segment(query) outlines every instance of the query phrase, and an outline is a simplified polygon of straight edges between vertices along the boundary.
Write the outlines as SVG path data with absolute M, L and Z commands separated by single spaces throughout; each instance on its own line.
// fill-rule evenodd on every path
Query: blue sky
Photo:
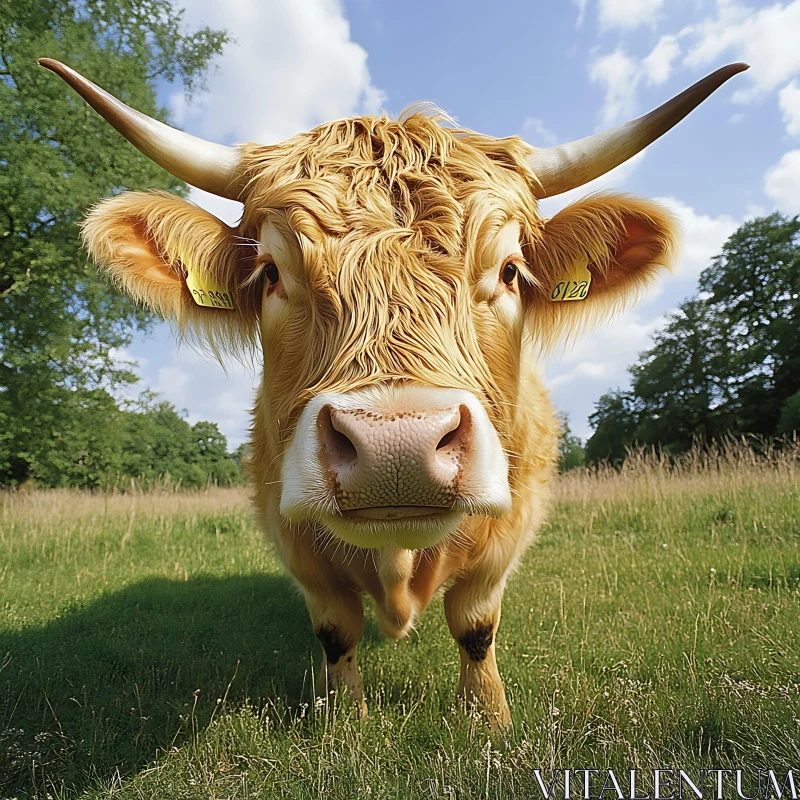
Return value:
M 175 87 L 164 86 L 160 95 L 174 122 L 193 134 L 228 144 L 246 141 L 274 142 L 331 118 L 385 110 L 394 115 L 413 102 L 430 100 L 466 126 L 496 136 L 518 134 L 540 147 L 578 138 L 644 113 L 723 64 L 745 60 L 751 65 L 645 153 L 591 185 L 540 205 L 546 217 L 583 194 L 600 189 L 619 189 L 666 202 L 682 221 L 684 243 L 677 269 L 630 312 L 544 364 L 544 374 L 558 407 L 568 412 L 573 430 L 584 438 L 590 434 L 587 418 L 600 394 L 627 381 L 626 369 L 675 305 L 694 291 L 697 277 L 730 233 L 746 218 L 776 210 L 800 214 L 800 1 L 763 4 L 724 0 L 586 0 L 554 2 L 390 2 L 386 0 L 188 0 L 186 23 L 226 27 L 234 38 L 208 81 L 208 91 L 188 106 Z M 188 414 L 189 421 L 216 420 L 233 446 L 244 440 L 258 365 L 222 367 L 176 342 L 165 324 L 138 340 L 122 355 L 139 362 L 140 388 L 150 387 Z M 229 222 L 237 220 L 237 205 L 194 191 L 191 198 Z

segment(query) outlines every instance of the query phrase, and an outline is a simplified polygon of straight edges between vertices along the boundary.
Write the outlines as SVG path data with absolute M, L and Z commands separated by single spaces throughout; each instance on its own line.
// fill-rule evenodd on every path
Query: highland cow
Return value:
M 671 262 L 676 224 L 663 207 L 625 195 L 591 195 L 544 220 L 536 201 L 584 185 L 640 152 L 746 65 L 723 67 L 648 115 L 608 132 L 540 150 L 515 137 L 499 139 L 454 127 L 437 114 L 413 108 L 399 119 L 368 115 L 331 122 L 279 144 L 227 147 L 202 141 L 136 112 L 59 62 L 41 59 L 145 155 L 194 187 L 243 202 L 242 219 L 233 229 L 184 199 L 161 193 L 124 192 L 95 206 L 82 227 L 85 244 L 99 266 L 126 292 L 217 352 L 262 359 L 263 373 L 253 412 L 250 465 L 258 517 L 302 592 L 325 656 L 319 690 L 345 688 L 366 712 L 356 653 L 363 626 L 362 595 L 374 598 L 381 629 L 392 638 L 405 636 L 436 593 L 443 592 L 446 621 L 461 653 L 459 695 L 480 706 L 494 725 L 507 725 L 511 718 L 494 654 L 505 582 L 545 519 L 560 430 L 536 363 L 554 343 L 601 323 L 629 303 Z

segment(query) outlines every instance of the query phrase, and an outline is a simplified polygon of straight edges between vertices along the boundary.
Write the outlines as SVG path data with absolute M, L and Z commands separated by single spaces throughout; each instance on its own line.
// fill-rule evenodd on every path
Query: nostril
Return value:
M 333 429 L 330 439 L 333 445 L 333 449 L 340 458 L 341 461 L 355 462 L 357 456 L 357 452 L 355 447 L 349 438 L 342 432 Z
M 457 413 L 454 417 L 452 423 L 452 428 L 444 434 L 437 444 L 436 449 L 437 454 L 444 454 L 460 449 L 466 445 L 472 426 L 472 419 L 470 410 L 465 404 L 460 405 Z
M 452 442 L 455 437 L 456 437 L 458 428 L 454 428 L 454 429 L 445 434 L 438 443 L 436 449 L 438 451 L 446 449 Z
M 340 469 L 346 466 L 352 466 L 357 461 L 357 451 L 355 446 L 347 435 L 335 427 L 331 406 L 325 405 L 320 411 L 318 418 L 318 425 L 320 440 L 326 455 L 329 468 Z

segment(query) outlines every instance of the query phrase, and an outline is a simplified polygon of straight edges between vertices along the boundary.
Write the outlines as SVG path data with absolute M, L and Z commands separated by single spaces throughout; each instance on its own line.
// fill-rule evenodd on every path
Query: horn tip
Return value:
M 749 69 L 750 65 L 744 62 L 738 62 L 728 65 L 727 69 L 731 75 L 740 73 Z
M 45 57 L 37 58 L 37 64 L 42 67 L 54 72 L 58 72 L 60 68 L 65 67 L 62 63 L 54 59 L 49 58 Z

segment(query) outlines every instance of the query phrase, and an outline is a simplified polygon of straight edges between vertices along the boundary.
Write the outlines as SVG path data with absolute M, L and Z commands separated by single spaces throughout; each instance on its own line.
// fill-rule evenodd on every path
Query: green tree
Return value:
M 682 303 L 654 338 L 654 343 L 629 370 L 632 378 L 631 392 L 616 391 L 602 397 L 590 419 L 597 429 L 586 445 L 588 461 L 623 458 L 625 447 L 634 444 L 655 445 L 666 451 L 682 451 L 696 441 L 707 441 L 725 434 L 757 434 L 769 436 L 797 430 L 800 386 L 800 251 L 800 220 L 776 214 L 746 222 L 733 234 L 700 277 L 698 295 Z
M 228 485 L 238 482 L 240 471 L 237 465 L 227 451 L 227 439 L 221 432 L 215 422 L 200 421 L 190 428 L 194 443 L 197 462 L 209 479 L 221 485 Z
M 128 412 L 125 416 L 123 437 L 125 444 L 121 465 L 121 472 L 125 476 L 150 480 L 168 475 L 188 486 L 196 486 L 205 482 L 205 475 L 200 468 L 192 469 L 196 465 L 195 450 L 191 427 L 172 405 L 166 402 L 156 402 L 151 405 L 144 405 L 140 410 Z
M 221 433 L 216 423 L 201 421 L 192 426 L 176 408 L 167 402 L 159 401 L 153 393 L 146 392 L 124 412 L 121 436 L 121 452 L 118 462 L 119 467 L 115 475 L 106 477 L 106 482 L 117 481 L 121 478 L 135 478 L 150 482 L 168 477 L 188 488 L 204 487 L 210 483 L 229 485 L 241 483 L 242 471 L 235 454 L 228 454 L 226 437 Z
M 605 460 L 616 461 L 624 459 L 627 447 L 633 445 L 639 417 L 635 407 L 633 394 L 617 389 L 601 396 L 597 402 L 594 411 L 589 417 L 589 423 L 594 429 L 594 433 L 587 441 L 585 451 L 586 462 L 593 463 Z
M 693 299 L 684 302 L 669 316 L 665 325 L 654 337 L 654 346 L 641 355 L 639 362 L 630 368 L 632 379 L 632 393 L 636 400 L 639 422 L 632 438 L 643 444 L 661 443 L 674 450 L 685 450 L 697 439 L 709 440 L 720 432 L 717 422 L 719 414 L 713 410 L 719 399 L 720 387 L 726 379 L 719 380 L 716 371 L 720 365 L 720 337 L 714 315 L 705 301 Z
M 781 415 L 777 431 L 780 434 L 791 434 L 795 432 L 800 433 L 800 391 L 790 397 L 784 404 L 781 410 Z
M 700 289 L 721 329 L 724 357 L 717 367 L 717 374 L 725 383 L 724 409 L 729 417 L 728 427 L 732 432 L 771 435 L 776 431 L 784 404 L 800 389 L 800 232 L 800 220 L 776 214 L 746 222 L 731 236 L 700 279 Z
M 584 465 L 585 461 L 585 454 L 583 445 L 581 439 L 573 434 L 569 425 L 569 420 L 568 415 L 564 412 L 560 412 L 558 416 L 561 429 L 558 451 L 559 457 L 559 471 L 563 473 L 573 469 Z
M 241 443 L 231 454 L 231 458 L 234 464 L 241 470 L 246 469 L 246 464 L 249 457 L 249 446 L 245 443 Z
M 68 63 L 133 106 L 163 121 L 166 113 L 156 103 L 155 81 L 180 82 L 188 95 L 201 86 L 206 69 L 227 40 L 226 34 L 206 28 L 190 33 L 183 30 L 180 11 L 167 0 L 117 0 L 113 3 L 75 0 L 18 0 L 0 5 L 0 430 L 0 485 L 18 482 L 32 476 L 51 484 L 72 480 L 75 472 L 87 471 L 87 447 L 98 445 L 99 471 L 112 466 L 116 456 L 102 444 L 102 427 L 112 425 L 113 405 L 109 400 L 111 390 L 134 379 L 130 371 L 111 357 L 110 350 L 128 345 L 134 332 L 148 328 L 151 317 L 101 279 L 80 249 L 78 225 L 86 208 L 104 197 L 125 189 L 162 189 L 181 194 L 186 187 L 138 152 L 59 80 L 35 64 L 38 57 L 50 56 Z

